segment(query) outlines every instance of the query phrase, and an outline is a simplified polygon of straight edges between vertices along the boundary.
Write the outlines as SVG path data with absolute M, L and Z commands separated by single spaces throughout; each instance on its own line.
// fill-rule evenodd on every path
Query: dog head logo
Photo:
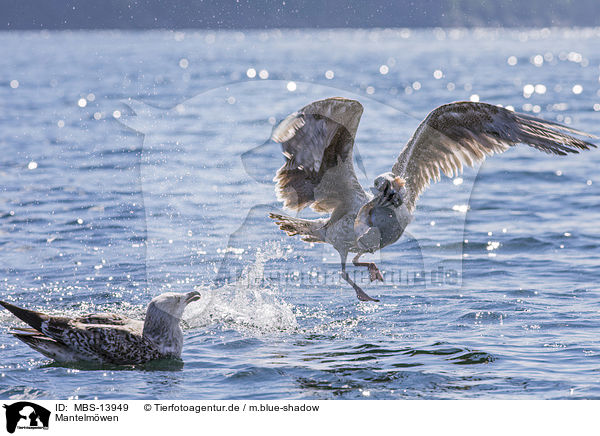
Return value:
M 51 412 L 43 407 L 31 402 L 18 402 L 10 405 L 6 405 L 2 406 L 6 409 L 6 426 L 8 433 L 14 433 L 16 428 L 25 429 L 47 429 Z

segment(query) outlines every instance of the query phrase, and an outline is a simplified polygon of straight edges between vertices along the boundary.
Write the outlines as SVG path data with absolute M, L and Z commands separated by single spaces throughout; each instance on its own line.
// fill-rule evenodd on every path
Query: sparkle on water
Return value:
M 265 215 L 276 202 L 272 179 L 283 158 L 275 145 L 248 167 L 244 153 L 267 142 L 275 123 L 312 100 L 338 95 L 361 99 L 365 107 L 355 143 L 367 174 L 357 165 L 360 182 L 370 187 L 374 175 L 388 171 L 403 144 L 430 110 L 451 100 L 480 100 L 540 116 L 597 134 L 600 93 L 598 77 L 600 29 L 438 29 L 428 30 L 390 29 L 380 30 L 109 32 L 3 33 L 3 70 L 11 73 L 4 83 L 2 130 L 5 143 L 14 147 L 1 158 L 0 258 L 2 266 L 0 299 L 66 316 L 106 310 L 141 318 L 151 297 L 162 292 L 200 290 L 203 298 L 189 307 L 184 316 L 184 368 L 123 371 L 113 368 L 100 371 L 56 365 L 8 335 L 9 327 L 19 325 L 6 311 L 0 311 L 1 398 L 263 399 L 272 398 L 600 398 L 600 387 L 594 380 L 600 348 L 600 270 L 596 170 L 600 162 L 598 150 L 558 159 L 523 147 L 486 161 L 478 172 L 470 171 L 432 186 L 420 199 L 414 221 L 400 241 L 370 258 L 384 271 L 385 283 L 361 282 L 381 303 L 358 303 L 349 287 L 339 282 L 337 253 L 322 244 L 307 244 L 285 235 Z M 365 271 L 347 265 L 358 281 Z M 126 106 L 128 98 L 144 104 Z

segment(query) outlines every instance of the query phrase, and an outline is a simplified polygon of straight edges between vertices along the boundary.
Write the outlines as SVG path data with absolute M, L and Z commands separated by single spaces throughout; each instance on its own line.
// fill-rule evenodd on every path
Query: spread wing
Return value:
M 274 179 L 277 183 L 276 190 L 278 199 L 284 203 L 284 207 L 298 211 L 308 206 L 319 212 L 331 212 L 339 207 L 343 207 L 358 199 L 364 202 L 367 198 L 355 174 L 352 159 L 354 140 L 363 109 L 362 105 L 357 101 L 340 98 L 331 98 L 311 103 L 299 111 L 288 116 L 273 131 L 271 139 L 281 144 L 283 153 L 286 159 L 285 164 L 278 170 Z
M 589 142 L 573 137 L 568 133 L 591 137 L 595 136 L 561 125 L 485 103 L 465 102 L 458 102 L 441 106 L 432 111 L 419 126 L 413 136 L 401 152 L 391 172 L 406 179 L 407 197 L 405 203 L 409 210 L 413 211 L 418 197 L 429 185 L 431 180 L 439 181 L 442 172 L 449 177 L 461 172 L 464 164 L 472 167 L 495 153 L 502 153 L 516 144 L 523 143 L 549 154 L 564 155 L 597 146 Z

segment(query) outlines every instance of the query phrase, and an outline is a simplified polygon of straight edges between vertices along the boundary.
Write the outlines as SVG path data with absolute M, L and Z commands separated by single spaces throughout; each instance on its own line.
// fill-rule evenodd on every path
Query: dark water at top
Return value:
M 357 136 L 361 183 L 369 187 L 374 176 L 389 169 L 404 144 L 430 109 L 453 100 L 480 99 L 600 134 L 599 30 L 437 30 L 407 31 L 128 32 L 0 33 L 0 282 L 0 298 L 43 311 L 72 314 L 109 310 L 141 317 L 150 298 L 163 291 L 199 289 L 204 296 L 185 313 L 184 368 L 105 369 L 69 368 L 54 365 L 7 334 L 18 323 L 4 311 L 0 312 L 0 398 L 179 398 L 183 399 L 302 398 L 600 398 L 600 207 L 599 150 L 558 159 L 521 146 L 455 179 L 445 179 L 422 195 L 414 221 L 400 241 L 372 257 L 386 274 L 386 283 L 369 285 L 359 270 L 356 277 L 380 303 L 359 303 L 348 285 L 339 283 L 337 255 L 331 247 L 309 245 L 285 236 L 265 215 L 278 208 L 271 179 L 283 160 L 276 146 L 265 144 L 274 123 L 312 100 L 338 95 L 360 99 L 366 108 Z

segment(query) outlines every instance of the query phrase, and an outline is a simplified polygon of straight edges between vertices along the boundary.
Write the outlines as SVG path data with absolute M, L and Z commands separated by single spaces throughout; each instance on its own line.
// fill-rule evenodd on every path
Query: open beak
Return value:
M 201 296 L 200 292 L 196 291 L 192 291 L 188 293 L 187 292 L 185 301 L 187 305 L 188 304 L 194 301 L 200 300 Z

